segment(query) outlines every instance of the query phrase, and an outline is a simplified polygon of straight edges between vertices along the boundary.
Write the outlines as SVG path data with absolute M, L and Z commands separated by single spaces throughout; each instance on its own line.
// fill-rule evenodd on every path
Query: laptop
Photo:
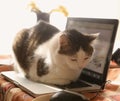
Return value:
M 106 82 L 107 73 L 109 68 L 109 64 L 111 59 L 112 53 L 113 48 L 117 30 L 118 24 L 118 20 L 116 19 L 90 18 L 84 18 L 72 17 L 68 17 L 66 27 L 66 29 L 76 29 L 81 32 L 90 34 L 93 33 L 100 33 L 97 43 L 95 45 L 95 52 L 93 56 L 93 58 L 83 70 L 80 76 L 76 82 L 71 82 L 73 83 L 63 86 L 54 85 L 56 86 L 47 85 L 42 83 L 37 83 L 29 80 L 24 77 L 21 76 L 13 71 L 2 72 L 1 74 L 7 79 L 9 80 L 18 86 L 25 91 L 26 91 L 32 95 L 35 96 L 37 96 L 41 94 L 52 93 L 57 92 L 63 90 L 75 91 L 76 92 L 92 91 L 92 92 L 104 89 L 104 87 L 107 81 Z

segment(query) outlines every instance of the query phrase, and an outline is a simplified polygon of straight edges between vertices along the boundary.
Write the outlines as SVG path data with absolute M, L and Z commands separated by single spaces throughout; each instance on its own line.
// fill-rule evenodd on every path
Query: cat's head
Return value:
M 71 66 L 69 67 L 74 69 L 77 68 L 82 68 L 86 66 L 91 59 L 92 56 L 94 51 L 94 48 L 92 44 L 94 40 L 98 37 L 99 34 L 83 34 L 80 32 L 74 29 L 70 29 L 72 30 L 66 30 L 62 32 L 61 33 L 59 40 L 59 45 L 58 54 L 63 55 L 67 65 Z

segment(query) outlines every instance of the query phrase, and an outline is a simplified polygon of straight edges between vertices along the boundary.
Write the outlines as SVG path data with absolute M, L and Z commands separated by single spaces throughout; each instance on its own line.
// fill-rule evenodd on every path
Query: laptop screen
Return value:
M 118 20 L 114 19 L 106 19 L 90 18 L 82 18 L 68 17 L 67 23 L 66 25 L 66 29 L 76 29 L 84 34 L 85 33 L 91 34 L 95 33 L 99 33 L 99 37 L 98 37 L 96 42 L 95 43 L 95 52 L 94 52 L 92 60 L 88 63 L 88 65 L 84 68 L 80 77 L 80 79 L 83 79 L 91 83 L 96 83 L 100 85 L 104 83 L 106 79 L 107 73 L 107 72 L 109 65 L 112 53 L 113 46 L 116 34 L 118 24 Z

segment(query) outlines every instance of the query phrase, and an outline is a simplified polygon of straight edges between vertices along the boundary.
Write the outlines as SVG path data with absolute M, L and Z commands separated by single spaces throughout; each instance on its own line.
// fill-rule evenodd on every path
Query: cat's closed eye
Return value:
M 77 61 L 77 59 L 75 58 L 71 58 L 71 61 Z
M 71 55 L 71 59 L 70 57 L 71 61 L 77 61 L 77 55 L 76 54 L 72 56 Z
M 77 59 L 75 58 L 71 58 L 71 61 L 77 61 Z M 90 57 L 85 57 L 84 60 L 88 60 L 89 58 Z
M 91 57 L 85 57 L 84 60 L 86 60 L 90 58 Z

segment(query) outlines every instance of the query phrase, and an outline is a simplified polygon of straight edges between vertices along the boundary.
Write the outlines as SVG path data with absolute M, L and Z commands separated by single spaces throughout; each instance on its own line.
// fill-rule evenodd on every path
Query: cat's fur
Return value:
M 13 52 L 16 60 L 15 61 L 15 66 L 19 71 L 24 73 L 24 75 L 30 79 L 35 81 L 42 82 L 50 84 L 64 85 L 76 80 L 79 76 L 83 67 L 87 66 L 86 65 L 90 60 L 94 51 L 93 47 L 92 46 L 92 42 L 96 39 L 97 35 L 86 35 L 82 34 L 76 30 L 72 29 L 70 30 L 60 31 L 55 27 L 43 21 L 39 21 L 34 27 L 27 29 L 23 29 L 22 31 L 18 32 L 13 44 Z

